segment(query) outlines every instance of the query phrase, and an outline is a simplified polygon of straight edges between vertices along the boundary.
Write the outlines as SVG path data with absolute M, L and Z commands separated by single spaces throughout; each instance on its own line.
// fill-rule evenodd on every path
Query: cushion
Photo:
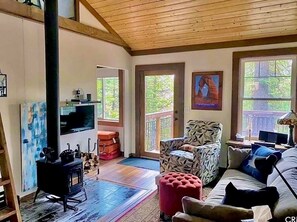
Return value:
M 267 177 L 269 175 L 260 172 L 255 166 L 254 162 L 256 158 L 263 157 L 267 157 L 272 154 L 276 155 L 280 160 L 281 156 L 281 153 L 270 148 L 264 146 L 253 144 L 252 145 L 252 151 L 250 155 L 244 160 L 240 166 L 240 170 L 247 174 L 252 176 L 258 180 L 264 183 L 266 183 Z
M 103 140 L 109 140 L 115 138 L 116 138 L 120 135 L 119 134 L 118 132 L 106 131 L 98 131 L 97 133 L 98 139 Z
M 179 148 L 179 149 L 184 151 L 193 152 L 193 151 L 196 146 L 188 144 L 185 144 L 180 147 Z
M 230 146 L 228 148 L 228 167 L 226 168 L 233 169 L 238 169 L 245 158 L 246 159 L 248 157 L 251 151 L 251 149 L 248 149 L 234 148 Z
M 246 208 L 248 209 L 254 206 L 267 205 L 269 205 L 271 209 L 277 200 L 278 200 L 279 196 L 278 192 L 276 188 L 277 187 L 267 187 L 257 190 L 253 190 L 247 189 L 245 190 L 237 189 L 231 182 L 226 186 L 225 191 L 225 196 L 222 202 L 224 204 L 230 205 L 233 206 Z
M 182 202 L 184 211 L 184 213 L 204 218 L 218 222 L 227 222 L 225 221 L 240 222 L 242 218 L 243 219 L 249 219 L 253 218 L 253 213 L 251 209 L 247 209 L 238 207 L 228 206 L 229 205 L 214 204 L 205 202 L 189 197 L 186 196 L 182 198 Z
M 180 158 L 183 158 L 193 160 L 193 153 L 188 152 L 180 150 L 173 150 L 175 151 L 171 151 L 170 154 L 172 156 L 176 156 Z

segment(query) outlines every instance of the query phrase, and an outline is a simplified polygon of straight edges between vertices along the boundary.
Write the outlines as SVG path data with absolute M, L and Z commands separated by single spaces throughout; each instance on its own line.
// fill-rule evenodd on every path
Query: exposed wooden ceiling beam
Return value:
M 237 41 L 221 42 L 214 43 L 200 44 L 183 46 L 173 47 L 162 48 L 143 50 L 138 50 L 132 51 L 132 56 L 150 55 L 155 54 L 173 53 L 180 52 L 192 51 L 203 50 L 215 49 L 226 48 L 240 47 L 251 46 L 282 43 L 295 42 L 296 42 L 297 36 L 295 33 L 294 35 L 290 35 L 274 37 L 270 37 L 254 39 L 242 40 Z
M 112 34 L 116 36 L 123 41 L 127 45 L 128 45 L 118 34 L 102 17 L 99 14 L 86 0 L 79 0 L 87 9 L 101 24 Z M 127 51 L 129 53 L 131 52 L 131 48 L 128 46 L 129 47 L 124 47 Z
M 87 25 L 82 24 L 73 20 L 67 19 L 59 16 L 59 27 L 63 29 L 78 33 L 84 35 L 94 38 L 121 46 L 125 48 L 130 48 L 122 39 L 115 35 L 110 33 L 105 32 Z M 0 0 L 0 12 L 2 12 L 13 15 L 18 16 L 31 20 L 44 23 L 44 12 L 38 8 L 19 3 L 20 2 L 9 0 Z

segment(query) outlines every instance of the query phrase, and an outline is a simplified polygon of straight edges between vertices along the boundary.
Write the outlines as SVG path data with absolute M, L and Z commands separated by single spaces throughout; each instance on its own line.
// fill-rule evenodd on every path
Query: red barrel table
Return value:
M 201 200 L 202 198 L 202 183 L 200 179 L 196 176 L 190 174 L 173 172 L 169 172 L 162 176 L 159 182 L 159 199 L 160 209 L 161 215 L 165 214 L 167 216 L 172 216 L 178 211 L 183 212 L 181 199 L 185 196 L 192 197 Z

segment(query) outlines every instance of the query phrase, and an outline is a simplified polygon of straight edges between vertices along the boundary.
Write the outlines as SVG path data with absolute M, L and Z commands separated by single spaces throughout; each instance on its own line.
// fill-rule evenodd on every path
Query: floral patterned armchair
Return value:
M 176 138 L 160 141 L 160 172 L 179 172 L 190 173 L 199 177 L 205 185 L 212 181 L 218 176 L 219 166 L 219 158 L 221 146 L 222 124 L 216 122 L 196 120 L 189 120 L 187 123 L 185 137 L 181 138 Z

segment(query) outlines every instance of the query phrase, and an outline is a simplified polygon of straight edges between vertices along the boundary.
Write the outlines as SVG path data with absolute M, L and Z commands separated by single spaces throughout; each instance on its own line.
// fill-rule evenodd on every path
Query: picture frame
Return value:
M 7 97 L 7 75 L 2 73 L 0 69 L 0 97 Z
M 222 98 L 223 76 L 223 71 L 206 71 L 204 72 L 193 72 L 192 75 L 192 109 L 201 110 L 222 110 Z

